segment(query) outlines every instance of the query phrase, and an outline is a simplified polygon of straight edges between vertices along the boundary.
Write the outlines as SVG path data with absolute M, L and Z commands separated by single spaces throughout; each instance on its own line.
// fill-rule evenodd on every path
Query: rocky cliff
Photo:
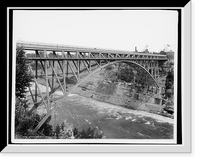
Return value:
M 113 104 L 118 105 L 137 110 L 144 110 L 150 112 L 157 113 L 161 111 L 161 107 L 158 102 L 158 104 L 156 104 L 155 93 L 147 93 L 145 92 L 137 93 L 136 89 L 132 83 L 128 83 L 113 79 L 114 75 L 111 72 L 104 68 L 100 70 L 89 78 L 89 79 L 80 85 L 75 91 L 75 93 L 79 94 L 79 95 L 99 100 Z

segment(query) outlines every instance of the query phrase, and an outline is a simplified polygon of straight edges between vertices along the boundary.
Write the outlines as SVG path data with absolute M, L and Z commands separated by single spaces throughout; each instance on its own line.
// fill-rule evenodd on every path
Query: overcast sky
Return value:
M 177 47 L 178 19 L 178 14 L 176 11 L 158 10 L 48 10 L 44 11 L 36 10 L 21 11 L 14 11 L 14 41 L 20 40 L 24 41 L 28 41 L 48 43 L 72 45 L 91 47 L 134 51 L 136 45 L 139 51 L 141 51 L 148 45 L 148 50 L 158 52 L 163 49 L 167 44 L 171 46 L 172 50 L 176 51 Z

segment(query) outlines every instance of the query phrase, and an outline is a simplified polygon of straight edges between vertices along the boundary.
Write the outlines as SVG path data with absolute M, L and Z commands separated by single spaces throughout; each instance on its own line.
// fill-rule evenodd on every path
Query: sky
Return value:
M 143 51 L 146 46 L 148 46 L 148 50 L 152 52 L 158 52 L 164 49 L 168 44 L 173 51 L 177 51 L 178 18 L 178 14 L 176 11 L 162 10 L 16 10 L 14 13 L 13 37 L 15 42 L 19 40 L 24 41 L 47 43 L 59 44 L 88 47 L 112 49 L 121 50 L 134 51 L 136 46 L 137 46 L 138 51 Z

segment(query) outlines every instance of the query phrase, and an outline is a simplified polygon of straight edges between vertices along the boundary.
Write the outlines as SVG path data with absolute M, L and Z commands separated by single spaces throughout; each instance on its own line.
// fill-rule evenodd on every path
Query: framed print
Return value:
M 190 96 L 191 76 L 191 35 L 191 4 L 189 0 L 186 4 L 161 6 L 111 7 L 7 7 L 7 14 L 7 45 L 8 49 L 7 56 L 7 98 L 6 145 L 1 152 L 191 152 L 191 101 Z

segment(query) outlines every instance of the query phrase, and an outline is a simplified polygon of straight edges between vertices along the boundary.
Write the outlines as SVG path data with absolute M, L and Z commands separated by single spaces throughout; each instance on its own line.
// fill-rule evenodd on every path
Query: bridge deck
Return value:
M 164 55 L 157 53 L 143 53 L 131 51 L 126 51 L 118 50 L 106 49 L 94 48 L 90 48 L 74 46 L 63 45 L 55 44 L 37 43 L 30 42 L 18 41 L 17 44 L 17 46 L 23 46 L 25 50 L 29 50 L 48 51 L 65 52 L 75 52 L 92 53 L 98 53 L 105 54 L 103 53 L 116 54 L 122 55 L 125 54 L 131 55 L 144 56 L 154 56 L 166 58 L 166 55 Z
M 27 57 L 26 60 L 33 60 L 37 61 L 35 60 L 46 61 L 44 60 L 49 61 L 61 61 L 68 60 L 73 61 L 84 60 L 88 61 L 86 60 L 107 60 L 111 61 L 114 60 L 112 61 L 119 60 L 130 60 L 128 61 L 133 60 L 154 60 L 167 61 L 167 58 L 44 58 L 36 57 L 30 58 L 32 57 Z

